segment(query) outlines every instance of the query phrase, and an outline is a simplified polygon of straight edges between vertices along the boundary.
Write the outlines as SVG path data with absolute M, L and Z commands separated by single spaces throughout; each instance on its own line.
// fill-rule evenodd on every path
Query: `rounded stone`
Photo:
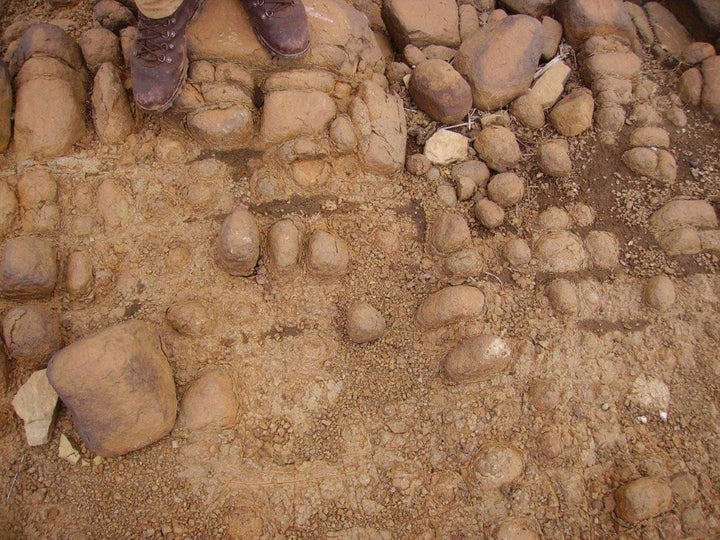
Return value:
M 502 126 L 493 125 L 485 128 L 476 136 L 474 143 L 474 147 L 478 154 L 488 167 L 498 172 L 504 172 L 517 166 L 521 158 L 521 152 L 515 136 L 512 131 Z
M 613 234 L 605 231 L 590 231 L 585 238 L 585 246 L 591 261 L 595 268 L 606 270 L 614 270 L 619 264 L 619 259 L 620 253 L 618 240 Z
M 554 128 L 562 135 L 566 137 L 572 137 L 580 134 L 592 127 L 592 123 L 594 111 L 594 101 L 591 90 L 584 88 L 577 88 L 565 97 L 554 106 L 550 112 L 549 117 Z
M 291 270 L 297 266 L 300 256 L 301 236 L 301 232 L 292 220 L 288 219 L 284 219 L 275 223 L 268 232 L 268 237 L 267 241 L 268 249 L 268 257 L 270 265 L 274 270 L 281 271 L 287 271 Z
M 425 174 L 429 171 L 432 166 L 432 164 L 428 158 L 422 154 L 418 153 L 412 155 L 407 158 L 406 163 L 406 169 L 409 173 L 414 175 L 421 176 Z
M 525 185 L 523 179 L 514 173 L 501 173 L 492 177 L 487 186 L 488 198 L 503 208 L 505 208 L 513 206 L 521 201 L 525 191 Z
M 349 248 L 343 240 L 334 236 L 327 232 L 320 230 L 316 230 L 311 236 L 308 244 L 307 257 L 307 263 L 309 271 L 317 276 L 326 277 L 333 277 L 342 275 L 346 273 L 348 269 L 350 258 Z
M 486 380 L 505 370 L 511 361 L 511 349 L 507 342 L 500 337 L 486 334 L 465 339 L 458 345 L 445 357 L 442 365 L 445 376 L 454 383 L 468 383 Z
M 463 78 L 448 62 L 437 59 L 429 59 L 418 64 L 412 74 L 408 89 L 411 96 L 420 109 L 427 113 L 432 119 L 448 124 L 460 123 L 466 117 L 472 106 L 472 96 L 469 84 Z
M 541 231 L 557 231 L 570 229 L 571 223 L 570 215 L 562 208 L 551 206 L 542 211 L 537 217 L 535 223 L 536 228 Z
M 615 491 L 615 511 L 621 519 L 629 523 L 634 524 L 656 516 L 672 509 L 672 492 L 670 487 L 665 481 L 652 477 L 644 477 L 632 481 L 622 486 Z
M 646 282 L 643 292 L 643 299 L 648 306 L 659 311 L 666 311 L 676 302 L 676 294 L 675 287 L 671 279 L 665 275 L 659 275 L 651 278 Z
M 429 230 L 429 241 L 433 248 L 440 253 L 447 254 L 457 251 L 470 243 L 471 239 L 470 230 L 466 220 L 462 215 L 453 213 L 444 213 L 439 216 L 431 226 Z
M 501 226 L 504 221 L 505 213 L 502 207 L 489 199 L 481 199 L 474 205 L 474 214 L 482 226 L 488 229 L 493 229 Z
M 579 227 L 583 228 L 592 226 L 596 218 L 596 211 L 591 207 L 582 203 L 578 203 L 570 206 L 568 210 L 573 222 Z
M 506 260 L 514 267 L 521 267 L 526 265 L 531 261 L 532 255 L 530 247 L 526 241 L 519 238 L 508 240 L 503 247 L 503 254 Z
M 32 305 L 14 307 L 6 313 L 2 325 L 4 341 L 11 358 L 24 368 L 35 370 L 45 368 L 51 355 L 62 347 L 62 338 L 59 315 L 40 306 Z
M 567 279 L 562 278 L 553 280 L 547 287 L 546 294 L 551 305 L 556 312 L 565 315 L 576 315 L 579 310 L 579 301 L 577 291 L 575 285 Z
M 191 430 L 198 430 L 210 427 L 223 429 L 231 427 L 236 423 L 239 405 L 230 374 L 220 369 L 213 369 L 206 372 L 192 382 L 184 396 L 181 405 L 180 417 L 187 428 Z
M 346 325 L 347 334 L 351 341 L 358 344 L 362 344 L 374 341 L 380 338 L 384 335 L 386 328 L 386 323 L 384 318 L 380 312 L 367 302 L 356 302 L 348 309 Z
M 584 268 L 587 263 L 587 254 L 581 240 L 574 234 L 567 231 L 555 231 L 546 233 L 537 240 L 534 247 L 535 256 L 538 260 L 540 270 L 544 272 L 555 273 L 576 272 Z
M 443 264 L 443 268 L 448 275 L 454 278 L 467 278 L 479 274 L 484 266 L 482 258 L 476 249 L 470 248 L 457 251 L 449 255 L 445 260 Z
M 563 139 L 555 139 L 539 144 L 537 152 L 540 170 L 548 176 L 557 177 L 565 177 L 572 173 L 573 168 L 569 153 L 569 145 L 567 141 Z
M 486 164 L 478 160 L 470 160 L 455 165 L 451 171 L 451 176 L 456 185 L 461 182 L 472 182 L 477 188 L 485 188 L 490 177 L 490 172 Z
M 212 320 L 210 315 L 205 305 L 197 301 L 182 301 L 172 304 L 166 311 L 166 319 L 172 328 L 182 335 L 198 337 L 207 333 L 211 326 Z
M 523 474 L 525 466 L 525 457 L 516 447 L 493 441 L 482 446 L 469 463 L 467 474 L 469 484 L 479 491 L 486 491 L 500 488 L 518 480 Z
M 43 298 L 51 295 L 55 287 L 57 276 L 57 268 L 56 251 L 47 239 L 33 236 L 23 236 L 9 239 L 0 250 L 0 295 L 10 298 Z
M 458 285 L 444 288 L 429 295 L 422 303 L 416 312 L 416 321 L 422 328 L 434 329 L 465 320 L 471 319 L 480 315 L 484 312 L 485 295 L 478 288 L 466 285 Z
M 258 261 L 260 252 L 260 233 L 254 216 L 245 207 L 237 207 L 224 221 L 217 244 L 216 259 L 221 268 L 233 276 L 248 276 L 252 274 Z
M 513 101 L 510 107 L 511 114 L 522 124 L 526 127 L 533 129 L 541 129 L 545 124 L 545 112 L 543 107 L 539 100 L 532 94 L 524 94 Z

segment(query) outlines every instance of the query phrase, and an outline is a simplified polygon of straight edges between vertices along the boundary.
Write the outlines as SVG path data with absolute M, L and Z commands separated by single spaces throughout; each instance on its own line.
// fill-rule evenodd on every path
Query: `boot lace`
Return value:
M 138 34 L 135 43 L 134 57 L 135 56 L 149 62 L 171 63 L 172 59 L 167 53 L 175 47 L 171 40 L 177 35 L 174 30 L 169 29 L 177 20 L 173 17 L 169 17 L 161 19 L 151 19 L 141 16 L 138 27 Z
M 297 5 L 297 0 L 258 0 L 254 3 L 256 7 L 264 7 L 264 17 L 269 18 L 273 17 L 275 14 L 280 13 L 288 8 L 293 5 Z

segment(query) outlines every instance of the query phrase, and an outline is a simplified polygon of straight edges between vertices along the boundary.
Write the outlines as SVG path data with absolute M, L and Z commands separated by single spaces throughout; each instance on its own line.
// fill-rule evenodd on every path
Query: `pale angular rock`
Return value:
M 180 419 L 189 430 L 196 431 L 211 427 L 222 429 L 231 427 L 236 423 L 240 406 L 231 375 L 224 370 L 216 368 L 205 372 L 192 382 L 182 400 L 180 412 Z
M 561 41 L 563 32 L 562 25 L 556 20 L 550 17 L 545 16 L 542 18 L 543 34 L 543 43 L 541 56 L 543 60 L 548 61 L 556 55 L 560 41 Z
M 476 217 L 482 226 L 488 229 L 493 229 L 501 226 L 505 218 L 505 213 L 502 207 L 489 199 L 480 199 L 475 205 L 473 210 Z
M 348 310 L 346 324 L 346 330 L 349 338 L 353 343 L 362 344 L 371 342 L 381 338 L 384 334 L 386 329 L 386 323 L 384 318 L 380 312 L 367 302 L 355 302 Z
M 592 36 L 605 36 L 609 35 L 621 37 L 631 44 L 635 50 L 640 50 L 634 24 L 621 0 L 608 0 L 604 1 L 592 0 L 558 0 L 555 5 L 555 11 L 564 30 L 565 37 L 571 45 L 578 46 Z
M 445 288 L 429 295 L 418 308 L 415 319 L 421 328 L 434 329 L 461 321 L 475 318 L 483 314 L 485 298 L 483 293 L 478 288 L 465 285 L 459 285 Z
M 457 251 L 461 249 L 471 242 L 471 236 L 468 224 L 463 215 L 452 213 L 444 213 L 437 218 L 430 227 L 428 235 L 430 243 L 437 252 L 444 254 L 448 254 Z
M 701 67 L 703 79 L 703 86 L 701 100 L 702 107 L 717 119 L 720 119 L 720 55 L 707 59 L 703 61 Z
M 81 457 L 78 451 L 74 448 L 72 444 L 67 437 L 63 434 L 61 434 L 59 443 L 58 452 L 58 457 L 65 460 L 74 465 L 80 461 Z
M 120 42 L 117 36 L 112 32 L 104 28 L 91 28 L 83 33 L 78 41 L 86 64 L 90 71 L 94 73 L 103 63 L 110 63 L 116 66 L 121 66 L 121 55 Z
M 17 299 L 43 298 L 51 295 L 55 287 L 58 272 L 56 250 L 49 241 L 43 238 L 28 236 L 12 238 L 6 242 L 0 252 L 0 296 Z
M 218 240 L 216 255 L 216 259 L 221 268 L 233 276 L 248 276 L 253 273 L 258 262 L 260 251 L 260 233 L 254 216 L 245 207 L 236 207 L 224 222 Z
M 681 59 L 684 52 L 693 40 L 689 33 L 668 9 L 656 2 L 648 2 L 643 5 L 658 42 L 667 51 L 676 59 Z
M 35 370 L 46 367 L 50 356 L 63 346 L 59 315 L 37 305 L 27 305 L 12 308 L 6 313 L 2 323 L 3 340 L 11 357 L 22 367 Z
M 521 154 L 520 149 L 514 134 L 508 129 L 501 126 L 490 126 L 483 129 L 476 137 L 474 143 L 474 147 L 478 154 L 485 162 L 489 168 L 499 172 L 504 172 L 517 166 L 521 158 Z
M 533 96 L 529 94 L 524 94 L 513 101 L 510 107 L 510 111 L 517 119 L 520 123 L 529 128 L 536 129 L 542 128 L 545 124 L 545 111 L 539 101 Z
M 359 150 L 364 170 L 375 174 L 388 175 L 401 171 L 404 163 L 407 138 L 407 129 L 404 109 L 402 100 L 397 96 L 386 93 L 382 88 L 372 81 L 366 81 L 360 85 L 357 95 L 351 102 L 349 112 L 359 136 Z
M 336 115 L 336 108 L 335 103 L 330 96 L 322 92 L 311 91 L 285 90 L 272 93 L 266 96 L 263 109 L 260 131 L 260 136 L 266 143 L 273 144 L 301 136 L 316 135 L 326 130 L 329 124 Z
M 650 219 L 650 227 L 656 232 L 664 232 L 683 227 L 689 227 L 713 229 L 718 228 L 718 219 L 712 204 L 703 200 L 688 200 L 682 199 L 678 200 L 670 201 L 652 215 Z
M 481 492 L 500 488 L 517 480 L 523 475 L 525 467 L 525 457 L 517 448 L 498 442 L 492 442 L 484 445 L 480 448 L 468 465 L 467 473 L 467 481 L 473 489 Z
M 185 301 L 175 302 L 167 309 L 165 314 L 168 324 L 179 333 L 186 336 L 198 337 L 207 333 L 210 329 L 213 321 L 210 313 L 205 305 L 198 301 Z
M 75 342 L 55 354 L 49 364 L 47 374 L 49 381 L 71 413 L 76 429 L 89 449 L 104 457 L 119 456 L 148 445 L 165 436 L 174 426 L 177 407 L 172 371 L 161 346 L 159 335 L 153 327 L 141 321 L 129 321 L 111 327 Z
M 543 234 L 534 244 L 534 256 L 538 261 L 540 271 L 554 273 L 576 272 L 586 267 L 588 256 L 581 240 L 574 234 L 568 231 L 554 231 Z
M 670 140 L 668 132 L 662 128 L 654 127 L 643 127 L 635 130 L 630 134 L 629 145 L 636 147 L 647 147 L 668 148 L 670 145 Z
M 591 128 L 594 110 L 594 101 L 590 90 L 583 88 L 577 88 L 565 97 L 552 108 L 549 115 L 550 120 L 554 128 L 562 135 L 568 137 L 576 136 Z
M 462 121 L 467 115 L 472 105 L 472 97 L 470 86 L 454 68 L 446 61 L 433 59 L 419 63 L 413 72 L 408 89 L 411 96 L 420 109 L 427 113 L 431 118 L 447 124 L 452 124 Z
M 9 73 L 6 64 L 0 59 L 0 154 L 5 151 L 9 143 L 11 136 L 11 119 L 13 104 L 12 87 Z
M 469 383 L 487 380 L 506 369 L 512 360 L 512 350 L 506 341 L 500 337 L 487 334 L 465 339 L 458 345 L 444 358 L 442 366 L 444 374 L 449 380 L 455 383 Z
M 672 509 L 672 492 L 668 483 L 658 478 L 650 477 L 643 477 L 625 484 L 616 490 L 614 495 L 616 505 L 615 509 L 619 517 L 629 523 L 634 524 L 656 516 Z
M 55 421 L 55 417 L 58 401 L 58 395 L 49 383 L 45 369 L 34 372 L 20 388 L 13 399 L 12 404 L 15 411 L 24 423 L 26 439 L 30 446 L 40 446 L 49 442 Z
M 125 141 L 133 131 L 135 123 L 128 97 L 119 75 L 114 65 L 109 63 L 104 63 L 99 68 L 95 77 L 92 96 L 93 118 L 96 132 L 101 141 L 106 144 L 119 144 Z
M 487 188 L 488 198 L 503 208 L 507 208 L 513 206 L 521 201 L 525 191 L 525 184 L 524 180 L 514 173 L 501 173 L 492 177 L 488 183 Z
M 433 134 L 426 142 L 424 149 L 424 154 L 431 163 L 438 165 L 448 165 L 455 162 L 466 160 L 468 156 L 469 142 L 468 138 L 460 134 L 448 130 L 440 129 Z
M 536 99 L 544 109 L 551 107 L 556 103 L 564 91 L 565 84 L 570 76 L 571 70 L 568 65 L 561 61 L 554 64 L 537 79 L 528 93 Z
M 301 235 L 300 231 L 293 221 L 289 219 L 284 219 L 275 223 L 268 232 L 268 257 L 270 266 L 275 270 L 279 272 L 289 271 L 297 267 L 300 256 Z
M 455 59 L 455 69 L 469 81 L 472 90 L 474 106 L 482 110 L 492 110 L 500 108 L 522 94 L 530 87 L 542 52 L 543 38 L 542 25 L 534 18 L 524 15 L 515 15 L 506 18 L 496 24 L 487 26 L 466 40 L 461 46 Z
M 254 108 L 244 103 L 237 103 L 232 105 L 200 110 L 187 114 L 187 127 L 193 135 L 208 146 L 214 149 L 232 150 L 245 148 L 252 142 L 254 134 L 254 123 L 253 116 Z M 290 131 L 276 131 L 271 129 L 264 134 L 273 139 L 282 140 L 286 137 L 296 136 L 303 129 L 287 125 L 278 127 L 278 129 L 286 129 Z
M 401 50 L 408 44 L 412 44 L 418 47 L 422 47 L 433 44 L 457 47 L 460 43 L 458 6 L 454 0 L 440 0 L 424 6 L 421 10 L 413 0 L 388 0 L 382 3 L 382 16 L 387 29 L 397 48 Z
M 572 173 L 573 168 L 569 153 L 569 145 L 567 141 L 563 139 L 555 139 L 541 143 L 538 147 L 537 152 L 540 170 L 545 174 L 555 177 L 562 177 L 567 176 Z
M 312 233 L 308 243 L 307 254 L 307 265 L 310 272 L 315 275 L 322 277 L 336 277 L 341 276 L 347 273 L 350 261 L 350 254 L 349 249 L 345 241 L 327 232 L 321 230 L 317 230 Z

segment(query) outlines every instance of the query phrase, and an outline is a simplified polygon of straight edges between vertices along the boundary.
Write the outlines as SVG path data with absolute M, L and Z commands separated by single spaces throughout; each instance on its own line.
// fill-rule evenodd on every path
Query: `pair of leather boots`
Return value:
M 170 16 L 160 19 L 150 19 L 140 14 L 137 35 L 130 64 L 134 98 L 140 108 L 152 112 L 162 112 L 169 108 L 180 92 L 185 81 L 188 65 L 186 34 L 187 25 L 205 0 L 184 0 L 179 8 Z M 241 0 L 249 16 L 253 28 L 260 42 L 274 55 L 283 58 L 296 58 L 305 54 L 309 47 L 307 16 L 301 0 Z

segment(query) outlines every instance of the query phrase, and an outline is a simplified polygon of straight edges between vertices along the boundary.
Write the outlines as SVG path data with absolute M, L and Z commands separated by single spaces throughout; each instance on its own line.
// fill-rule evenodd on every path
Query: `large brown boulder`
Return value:
M 644 6 L 646 12 L 650 23 L 658 42 L 676 59 L 681 59 L 685 50 L 694 42 L 686 28 L 679 22 L 672 12 L 657 2 L 648 2 Z
M 449 63 L 439 59 L 432 59 L 421 62 L 414 71 L 409 86 L 409 92 L 416 104 L 433 119 L 449 124 L 462 121 L 468 113 L 472 105 L 472 93 L 469 85 L 462 77 Z
M 715 32 L 720 32 L 720 4 L 715 0 L 691 0 L 696 7 L 702 19 L 711 30 Z
M 12 94 L 12 87 L 8 70 L 4 62 L 0 61 L 0 153 L 5 151 L 9 143 L 11 135 Z
M 473 95 L 473 103 L 478 109 L 489 110 L 500 108 L 527 91 L 531 84 L 542 53 L 543 43 L 543 30 L 540 21 L 525 15 L 516 15 L 507 17 L 477 32 L 462 44 L 455 59 L 455 69 L 469 81 Z
M 49 363 L 47 372 L 49 381 L 71 413 L 77 431 L 89 449 L 102 456 L 111 457 L 122 455 L 149 445 L 169 433 L 175 422 L 177 408 L 175 388 L 171 369 L 161 345 L 158 333 L 151 325 L 140 321 L 129 321 L 111 327 L 75 342 L 56 353 Z
M 611 35 L 622 37 L 638 52 L 642 50 L 634 24 L 621 0 L 559 0 L 555 5 L 556 13 L 563 27 L 565 38 L 574 46 L 578 46 L 592 36 Z
M 547 15 L 555 0 L 502 0 L 502 3 L 511 11 L 520 14 L 525 14 L 534 17 L 540 17 L 544 15 Z
M 397 48 L 402 51 L 406 45 L 410 44 L 420 47 L 434 44 L 455 47 L 460 44 L 458 7 L 455 0 L 438 0 L 431 2 L 424 2 L 420 8 L 415 0 L 387 0 L 383 2 L 382 16 L 388 31 Z

